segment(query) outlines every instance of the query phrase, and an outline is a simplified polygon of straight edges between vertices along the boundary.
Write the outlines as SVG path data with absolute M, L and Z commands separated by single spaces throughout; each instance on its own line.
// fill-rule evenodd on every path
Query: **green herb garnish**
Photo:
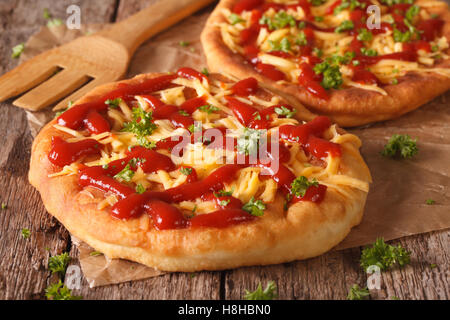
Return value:
M 185 167 L 181 167 L 180 170 L 181 173 L 187 176 L 191 174 L 193 170 L 192 168 Z
M 279 115 L 280 116 L 285 116 L 287 118 L 291 118 L 296 114 L 296 110 L 292 111 L 288 108 L 284 106 L 279 106 L 281 107 L 275 107 L 274 109 L 275 113 Z
M 29 229 L 25 228 L 24 227 L 21 231 L 21 234 L 24 239 L 28 239 L 30 237 L 31 233 Z
M 112 108 L 118 108 L 119 106 L 123 101 L 123 99 L 121 98 L 117 98 L 113 99 L 107 99 L 105 102 L 105 104 Z
M 201 106 L 197 109 L 203 112 L 205 112 L 209 114 L 219 111 L 220 109 L 212 105 L 208 104 L 208 105 Z
M 146 188 L 141 184 L 137 184 L 135 189 L 138 194 L 143 194 L 146 190 Z
M 20 43 L 12 48 L 12 52 L 11 57 L 15 59 L 19 58 L 23 52 L 25 48 L 25 44 L 24 43 Z
M 253 292 L 246 290 L 245 291 L 244 299 L 247 300 L 272 300 L 276 298 L 277 298 L 277 287 L 274 281 L 269 281 L 266 287 L 263 291 L 261 283 L 259 283 L 257 289 Z
M 249 202 L 245 204 L 242 208 L 243 210 L 248 212 L 249 213 L 254 216 L 260 216 L 264 215 L 264 211 L 266 208 L 266 207 L 265 203 L 261 200 L 255 200 L 254 197 L 252 197 Z
M 53 256 L 49 258 L 48 266 L 49 270 L 53 273 L 60 273 L 61 276 L 64 276 L 65 273 L 68 265 L 71 259 L 71 258 L 67 252 L 66 252 L 59 255 Z
M 359 285 L 355 284 L 350 288 L 349 294 L 348 292 L 347 300 L 363 300 L 367 299 L 370 295 L 368 288 L 360 288 Z
M 130 163 L 128 163 L 120 172 L 115 175 L 114 174 L 114 178 L 120 181 L 126 182 L 130 182 L 133 177 L 135 173 L 132 169 L 131 171 Z
M 335 28 L 335 32 L 338 33 L 340 33 L 345 31 L 352 30 L 354 27 L 354 25 L 352 21 L 350 20 L 344 20 L 339 26 Z
M 46 296 L 48 300 L 81 300 L 83 296 L 74 296 L 72 295 L 72 291 L 65 286 L 60 279 L 59 282 L 55 284 L 49 286 L 45 291 Z
M 418 152 L 417 144 L 417 140 L 411 139 L 409 135 L 404 135 L 394 134 L 389 140 L 387 144 L 384 146 L 384 150 L 381 153 L 383 156 L 392 157 L 392 158 L 400 154 L 401 157 L 406 158 L 411 158 L 417 154 Z
M 361 255 L 360 264 L 366 271 L 369 266 L 376 265 L 382 270 L 386 270 L 396 265 L 402 267 L 410 263 L 410 252 L 407 251 L 399 245 L 395 247 L 384 242 L 383 238 L 378 238 L 375 242 L 372 247 L 368 247 L 363 250 Z
M 237 148 L 238 152 L 245 154 L 245 155 L 256 154 L 257 150 L 258 150 L 259 142 L 261 138 L 261 134 L 260 130 L 255 129 L 251 129 L 246 127 L 244 130 L 243 134 L 237 139 Z
M 304 176 L 298 176 L 291 184 L 291 192 L 296 196 L 301 196 L 301 197 L 305 196 L 306 192 L 310 186 L 318 186 L 318 181 L 314 178 L 310 181 Z
M 243 19 L 238 15 L 234 13 L 232 13 L 228 18 L 232 26 L 233 25 L 238 24 L 238 23 L 245 22 L 245 20 Z

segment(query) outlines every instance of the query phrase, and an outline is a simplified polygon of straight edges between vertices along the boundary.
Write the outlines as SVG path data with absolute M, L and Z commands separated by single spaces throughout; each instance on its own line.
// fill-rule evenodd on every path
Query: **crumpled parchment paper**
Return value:
M 353 229 L 346 239 L 335 248 L 339 250 L 363 245 L 373 242 L 378 236 L 388 240 L 416 234 L 449 228 L 450 221 L 450 109 L 447 102 L 450 98 L 449 91 L 447 93 L 415 111 L 398 119 L 356 129 L 350 130 L 361 138 L 363 142 L 362 153 L 371 171 L 373 179 L 362 223 Z M 129 67 L 128 78 L 141 73 L 174 71 L 181 66 L 189 66 L 199 69 L 207 66 L 201 47 L 199 35 L 210 12 L 205 10 L 192 16 L 150 40 L 138 49 Z M 112 260 L 102 255 L 92 255 L 93 248 L 74 238 L 80 252 L 80 263 L 84 274 L 91 287 L 142 279 L 163 274 L 159 271 L 136 263 L 123 260 Z M 85 26 L 80 30 L 69 30 L 62 26 L 50 28 L 44 27 L 28 40 L 22 59 L 26 59 L 53 47 L 69 41 L 81 35 L 98 30 L 104 26 Z M 382 157 L 380 153 L 390 136 L 397 133 L 409 135 L 418 140 L 419 155 L 410 160 L 395 160 Z M 40 128 L 54 116 L 54 112 L 47 110 L 38 112 L 27 112 L 32 135 L 36 135 Z M 428 198 L 437 201 L 432 206 L 425 203 Z M 188 42 L 189 46 L 181 46 L 180 41 Z

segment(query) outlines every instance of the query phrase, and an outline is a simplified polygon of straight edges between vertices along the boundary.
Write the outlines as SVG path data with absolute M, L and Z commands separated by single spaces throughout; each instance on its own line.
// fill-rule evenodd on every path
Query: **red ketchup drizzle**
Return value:
M 180 77 L 185 78 L 190 80 L 197 79 L 201 81 L 204 79 L 208 82 L 208 78 L 203 74 L 191 68 L 187 67 L 182 67 L 177 71 L 177 75 Z
M 60 136 L 56 136 L 52 138 L 52 147 L 48 155 L 48 159 L 55 165 L 62 167 L 66 165 L 69 165 L 84 156 L 100 154 L 101 144 L 95 140 L 91 139 L 87 139 L 72 143 L 66 142 Z
M 220 228 L 224 228 L 233 225 L 254 220 L 256 217 L 250 214 L 243 210 L 239 209 L 223 209 L 207 214 L 198 215 L 189 220 L 191 228 L 209 227 Z
M 285 74 L 272 65 L 260 63 L 257 63 L 255 67 L 256 71 L 262 74 L 270 79 L 274 81 L 284 80 L 285 78 Z
M 249 11 L 256 8 L 264 3 L 264 0 L 241 0 L 235 4 L 232 11 L 235 13 L 239 14 L 244 11 Z
M 306 90 L 321 99 L 328 100 L 329 96 L 326 90 L 320 85 L 321 77 L 315 73 L 311 65 L 305 63 L 301 63 L 300 68 L 301 72 L 298 78 L 299 84 L 303 86 Z
M 146 102 L 148 102 L 153 111 L 152 110 L 152 115 L 154 119 L 169 119 L 175 127 L 181 127 L 187 129 L 195 123 L 192 117 L 188 115 L 181 114 L 182 109 L 178 108 L 177 106 L 164 104 L 164 103 L 156 97 L 149 95 L 142 96 Z
M 88 114 L 91 110 L 104 111 L 109 107 L 105 103 L 106 100 L 119 98 L 121 97 L 127 100 L 128 97 L 141 93 L 153 92 L 167 88 L 176 77 L 175 75 L 165 75 L 156 78 L 144 80 L 143 82 L 136 84 L 119 84 L 116 89 L 100 98 L 95 101 L 76 105 L 66 111 L 57 118 L 57 124 L 76 130 L 81 128 Z M 91 127 L 96 127 L 98 122 L 91 122 Z M 104 123 L 100 124 L 100 130 L 104 125 Z
M 248 96 L 255 93 L 258 89 L 258 84 L 256 79 L 252 77 L 244 79 L 236 83 L 231 87 L 233 94 L 240 96 Z
M 197 110 L 198 108 L 207 104 L 206 101 L 205 97 L 197 97 L 185 101 L 180 107 L 182 109 L 191 114 Z
M 211 227 L 219 228 L 257 219 L 242 209 L 243 204 L 240 200 L 231 196 L 222 196 L 214 193 L 225 188 L 224 184 L 232 181 L 239 170 L 250 165 L 227 164 L 217 169 L 204 179 L 199 182 L 194 168 L 183 166 L 184 169 L 189 169 L 185 184 L 160 192 L 147 191 L 139 195 L 131 186 L 117 181 L 114 176 L 127 166 L 135 172 L 139 167 L 146 173 L 162 170 L 169 172 L 177 169 L 169 157 L 144 147 L 136 146 L 127 152 L 125 158 L 113 161 L 106 166 L 85 167 L 80 169 L 79 182 L 80 187 L 91 187 L 116 194 L 120 199 L 112 208 L 111 213 L 115 218 L 122 219 L 134 218 L 145 212 L 151 216 L 155 229 L 160 230 L 184 228 Z M 146 94 L 168 87 L 175 77 L 164 76 L 132 86 L 122 86 L 98 101 L 72 107 L 68 116 L 59 118 L 65 125 L 77 128 L 84 126 L 93 134 L 110 131 L 109 123 L 98 112 L 108 109 L 102 100 L 123 97 L 128 100 L 131 95 L 141 94 L 152 109 L 155 119 L 170 119 L 175 126 L 188 127 L 190 117 L 181 114 L 180 109 L 190 114 L 206 103 L 204 96 L 187 100 L 180 108 L 171 105 L 167 105 L 157 98 Z M 281 126 L 280 131 L 282 139 L 298 142 L 313 156 L 320 158 L 330 155 L 335 156 L 341 155 L 339 146 L 318 137 L 332 124 L 327 117 L 318 117 L 309 123 L 297 126 Z M 68 143 L 56 136 L 52 142 L 52 149 L 48 156 L 51 162 L 60 166 L 74 162 L 83 156 L 98 154 L 101 146 L 96 140 L 89 139 L 74 143 Z M 275 108 L 283 106 L 292 111 L 293 107 L 286 105 L 278 105 L 260 110 L 228 96 L 228 104 L 240 122 L 251 128 L 268 128 L 270 119 L 275 113 Z M 170 204 L 193 199 L 213 200 L 218 210 L 209 214 L 199 215 L 187 220 L 182 212 Z M 289 169 L 280 163 L 278 172 L 271 172 L 271 166 L 260 162 L 257 166 L 269 173 L 268 177 L 276 181 L 285 194 L 291 194 L 291 185 L 295 177 Z M 254 78 L 248 78 L 237 83 L 231 88 L 236 95 L 247 96 L 257 91 L 259 86 Z M 304 197 L 293 197 L 292 202 L 303 201 L 321 202 L 327 187 L 320 185 L 308 189 Z M 290 155 L 289 149 L 281 143 L 278 155 L 272 153 L 269 146 L 267 153 L 270 161 L 288 162 Z M 190 68 L 182 68 L 177 72 L 180 77 L 203 79 L 205 76 Z M 209 128 L 200 133 L 206 145 L 213 147 L 216 138 Z M 180 143 L 168 139 L 157 142 L 156 149 L 171 149 Z M 225 136 L 226 128 L 214 128 L 222 133 L 224 143 L 229 138 L 233 139 L 231 146 L 234 150 L 237 139 Z M 188 141 L 193 141 L 195 134 L 189 134 Z
M 321 158 L 325 157 L 329 154 L 334 157 L 338 157 L 341 156 L 341 150 L 339 145 L 317 137 L 317 135 L 321 135 L 323 131 L 330 127 L 331 123 L 328 117 L 322 116 L 318 116 L 308 123 L 300 125 L 287 125 L 281 126 L 279 130 L 281 139 L 284 139 L 293 142 L 299 142 L 304 148 L 304 149 L 316 157 Z

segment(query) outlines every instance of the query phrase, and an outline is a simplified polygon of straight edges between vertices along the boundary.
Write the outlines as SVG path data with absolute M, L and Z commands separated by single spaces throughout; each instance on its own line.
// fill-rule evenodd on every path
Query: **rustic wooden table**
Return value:
M 0 120 L 0 201 L 7 204 L 7 208 L 0 211 L 0 299 L 45 299 L 44 290 L 49 284 L 54 283 L 56 278 L 47 269 L 48 257 L 68 250 L 73 258 L 71 263 L 77 263 L 78 252 L 65 228 L 47 213 L 36 190 L 28 184 L 27 177 L 32 139 L 25 112 L 13 106 L 10 100 L 0 104 L 2 115 Z M 245 289 L 254 289 L 260 281 L 264 284 L 273 279 L 278 285 L 280 299 L 345 299 L 350 286 L 355 283 L 365 286 L 366 275 L 358 264 L 362 247 L 331 252 L 316 258 L 304 261 L 264 267 L 243 268 L 219 272 L 201 272 L 194 275 L 183 273 L 174 273 L 150 279 L 90 289 L 84 279 L 81 290 L 75 290 L 74 294 L 81 295 L 86 299 L 240 299 Z M 156 0 L 33 0 L 0 0 L 0 75 L 16 66 L 17 60 L 11 58 L 11 48 L 24 41 L 44 24 L 43 11 L 47 7 L 55 17 L 65 17 L 67 7 L 71 4 L 78 4 L 82 10 L 82 23 L 105 23 L 123 19 Z M 412 253 L 412 264 L 403 269 L 382 273 L 382 290 L 371 290 L 371 299 L 388 299 L 394 295 L 402 299 L 448 299 L 450 295 L 449 278 L 450 253 L 449 246 L 449 230 L 402 238 L 392 243 L 400 244 Z M 21 228 L 29 228 L 32 236 L 27 240 L 22 239 Z M 437 264 L 436 268 L 431 268 L 430 264 Z

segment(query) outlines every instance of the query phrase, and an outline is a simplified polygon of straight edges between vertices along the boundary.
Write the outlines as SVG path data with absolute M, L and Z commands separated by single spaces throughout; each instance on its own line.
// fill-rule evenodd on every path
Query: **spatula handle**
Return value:
M 119 42 L 125 46 L 132 55 L 136 49 L 145 41 L 156 34 L 162 31 L 202 8 L 213 2 L 215 0 L 160 0 L 158 2 L 126 19 L 115 24 L 111 27 L 101 31 L 96 34 Z

